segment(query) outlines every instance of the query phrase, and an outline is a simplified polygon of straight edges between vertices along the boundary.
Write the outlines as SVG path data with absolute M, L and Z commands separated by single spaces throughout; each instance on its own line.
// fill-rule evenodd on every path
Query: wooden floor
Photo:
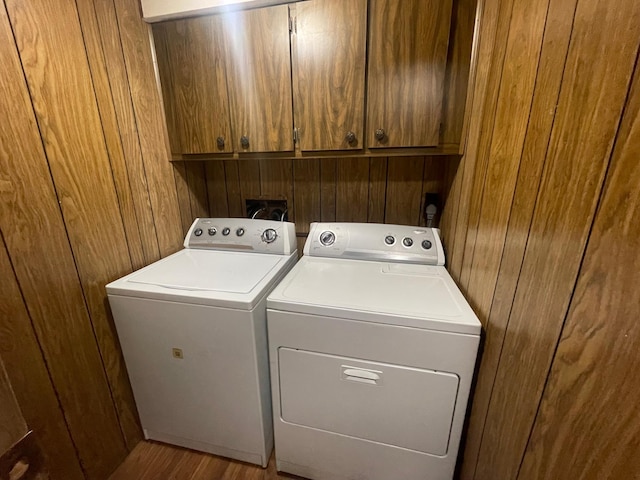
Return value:
M 266 469 L 250 464 L 229 460 L 224 458 L 154 442 L 143 441 L 139 443 L 115 472 L 111 475 L 110 480 L 263 480 L 286 479 L 300 479 L 301 477 L 278 473 L 275 466 L 275 459 L 272 457 Z

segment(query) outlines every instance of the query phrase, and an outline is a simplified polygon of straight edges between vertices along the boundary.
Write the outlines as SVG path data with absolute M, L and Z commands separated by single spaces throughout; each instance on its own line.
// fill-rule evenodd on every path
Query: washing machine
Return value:
M 194 221 L 185 238 L 184 249 L 107 285 L 108 296 L 145 437 L 150 439 L 266 466 L 273 446 L 266 320 L 266 296 L 297 261 L 295 229 L 292 223 L 265 220 L 200 218 Z
M 445 257 L 437 229 L 394 225 L 332 223 L 314 223 L 311 227 L 302 258 L 268 297 L 267 309 L 277 469 L 312 479 L 423 480 L 451 480 L 454 472 L 481 332 L 481 324 L 445 268 Z

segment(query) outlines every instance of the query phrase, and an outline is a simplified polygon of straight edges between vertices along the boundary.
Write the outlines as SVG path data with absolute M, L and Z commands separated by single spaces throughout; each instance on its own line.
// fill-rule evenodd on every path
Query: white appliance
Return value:
M 273 446 L 266 322 L 266 296 L 297 261 L 295 229 L 291 222 L 238 219 L 196 219 L 185 237 L 185 249 L 107 285 L 108 296 L 132 386 L 145 438 L 182 446 L 266 466 Z
M 481 324 L 444 267 L 445 255 L 436 229 L 391 225 L 331 223 L 314 223 L 311 227 L 302 258 L 268 297 L 267 307 L 277 469 L 313 479 L 452 480 L 481 333 Z

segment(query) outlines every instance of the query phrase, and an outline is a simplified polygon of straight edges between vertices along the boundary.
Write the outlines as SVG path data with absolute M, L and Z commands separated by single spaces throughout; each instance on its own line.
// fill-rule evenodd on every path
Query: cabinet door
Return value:
M 296 122 L 300 135 L 300 146 L 303 151 L 345 149 L 363 149 L 364 96 L 365 76 L 367 0 L 311 0 L 296 4 L 295 32 L 294 36 L 296 67 L 294 82 L 297 86 L 295 100 Z
M 293 129 L 289 15 L 287 5 L 282 5 L 227 14 L 223 18 L 226 43 L 230 101 L 233 121 L 234 145 L 238 152 L 293 151 Z
M 210 16 L 155 24 L 153 30 L 166 117 L 172 152 L 189 154 L 217 152 L 232 152 L 233 148 L 231 133 L 222 30 L 219 17 Z
M 443 89 L 452 6 L 452 0 L 372 0 L 370 6 L 370 41 L 369 45 L 367 139 L 368 147 L 423 147 L 436 146 L 438 141 L 443 101 Z

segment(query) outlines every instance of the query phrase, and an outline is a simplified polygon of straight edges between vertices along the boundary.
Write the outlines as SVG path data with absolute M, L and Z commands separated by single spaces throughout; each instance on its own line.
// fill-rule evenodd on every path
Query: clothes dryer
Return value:
M 312 223 L 302 258 L 267 298 L 268 323 L 277 469 L 313 479 L 422 480 L 451 480 L 454 472 L 481 332 L 481 324 L 445 268 L 445 258 L 438 230 L 429 228 L 372 224 Z

